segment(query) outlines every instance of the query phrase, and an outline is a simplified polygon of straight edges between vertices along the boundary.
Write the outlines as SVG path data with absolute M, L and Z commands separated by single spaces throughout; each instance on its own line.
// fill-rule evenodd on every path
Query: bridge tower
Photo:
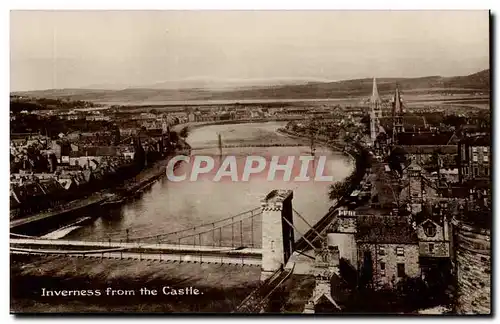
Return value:
M 293 210 L 292 205 L 293 191 L 289 190 L 273 190 L 261 201 L 262 209 L 262 264 L 261 281 L 265 280 L 271 276 L 274 272 L 285 266 L 288 260 L 292 254 L 294 249 L 294 230 L 291 225 L 293 224 Z
M 370 135 L 372 144 L 374 144 L 380 128 L 380 119 L 382 116 L 382 103 L 381 99 L 379 95 L 376 80 L 374 77 L 373 82 L 372 94 L 370 98 Z

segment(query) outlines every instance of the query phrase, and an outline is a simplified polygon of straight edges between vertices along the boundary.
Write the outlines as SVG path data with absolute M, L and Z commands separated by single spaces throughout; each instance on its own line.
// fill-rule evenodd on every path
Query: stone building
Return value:
M 449 279 L 451 274 L 450 250 L 451 230 L 448 203 L 444 201 L 436 203 L 430 203 L 425 205 L 422 211 L 415 216 L 415 222 L 417 229 L 417 233 L 419 244 L 419 262 L 422 273 L 422 278 L 428 285 L 439 286 L 443 289 L 450 283 Z
M 416 232 L 411 226 L 408 217 L 398 216 L 358 216 L 357 221 L 357 226 L 356 241 L 358 257 L 358 267 L 360 274 L 360 285 L 368 286 L 374 289 L 393 289 L 403 279 L 407 277 L 414 278 L 420 277 L 418 238 Z
M 491 140 L 489 136 L 483 135 L 477 136 L 467 136 L 463 139 L 462 139 L 458 145 L 459 157 L 459 178 L 462 183 L 469 180 L 489 180 L 491 177 Z
M 409 166 L 404 171 L 403 179 L 406 185 L 402 190 L 400 194 L 400 201 L 408 203 L 412 214 L 415 215 L 422 211 L 422 205 L 427 201 L 438 196 L 437 188 L 433 182 L 426 176 L 425 171 L 419 164 L 412 160 Z
M 450 253 L 449 248 L 450 240 L 449 221 L 443 211 L 445 206 L 436 205 L 432 206 L 428 204 L 421 212 L 416 215 L 415 219 L 417 227 L 417 234 L 419 241 L 419 249 L 421 257 L 442 258 L 450 258 Z

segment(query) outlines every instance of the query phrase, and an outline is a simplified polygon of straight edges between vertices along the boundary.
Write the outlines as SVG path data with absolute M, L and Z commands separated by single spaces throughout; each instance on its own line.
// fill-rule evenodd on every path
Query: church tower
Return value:
M 379 95 L 376 80 L 374 77 L 373 82 L 372 94 L 370 100 L 370 127 L 371 141 L 373 145 L 379 132 L 380 124 L 380 120 L 378 119 L 382 117 L 382 102 Z
M 403 133 L 404 131 L 403 120 L 403 105 L 399 89 L 399 85 L 396 85 L 396 89 L 392 106 L 393 129 L 393 138 L 392 140 L 393 144 L 397 144 L 397 137 L 399 133 Z

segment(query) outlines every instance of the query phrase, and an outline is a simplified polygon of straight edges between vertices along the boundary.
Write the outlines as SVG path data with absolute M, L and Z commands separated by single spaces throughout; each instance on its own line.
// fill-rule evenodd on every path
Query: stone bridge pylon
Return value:
M 262 263 L 261 280 L 264 281 L 272 275 L 279 269 L 284 267 L 294 250 L 293 206 L 292 208 L 293 190 L 273 190 L 261 201 L 262 209 Z

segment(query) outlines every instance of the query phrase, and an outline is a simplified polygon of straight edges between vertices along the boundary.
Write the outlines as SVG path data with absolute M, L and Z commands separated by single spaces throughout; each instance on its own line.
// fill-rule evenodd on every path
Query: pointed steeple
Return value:
M 378 91 L 376 80 L 376 78 L 373 78 L 373 84 L 372 95 L 370 99 L 370 102 L 373 104 L 382 102 L 381 101 Z
M 399 89 L 399 85 L 397 83 L 394 98 L 393 114 L 396 115 L 401 115 L 402 113 L 402 107 L 400 95 Z

